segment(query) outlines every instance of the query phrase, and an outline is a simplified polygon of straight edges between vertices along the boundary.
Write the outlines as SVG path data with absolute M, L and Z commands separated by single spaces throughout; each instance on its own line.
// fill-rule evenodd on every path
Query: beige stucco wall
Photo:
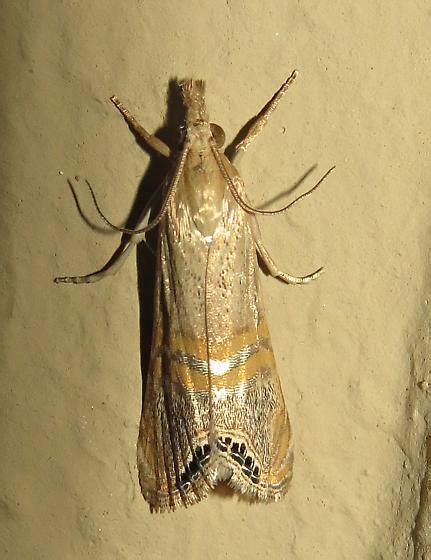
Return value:
M 0 557 L 21 560 L 209 558 L 316 560 L 431 559 L 428 504 L 429 478 L 425 475 L 429 377 L 430 137 L 430 5 L 425 2 L 294 2 L 286 1 L 56 2 L 23 0 L 3 6 L 3 31 L 1 35 L 1 233 L 2 247 L 1 366 Z M 85 286 L 54 285 L 53 276 L 91 272 L 104 264 L 118 245 L 119 236 L 89 227 L 79 213 L 65 178 L 77 175 L 90 179 L 106 212 L 118 224 L 127 218 L 150 158 L 139 147 L 108 99 L 115 92 L 151 131 L 162 125 L 166 110 L 166 92 L 171 78 L 196 77 L 207 80 L 211 119 L 224 126 L 229 138 L 263 105 L 294 67 L 300 70 L 299 78 L 240 167 L 252 199 L 257 205 L 288 189 L 315 162 L 320 166 L 301 188 L 311 185 L 333 163 L 338 167 L 319 191 L 285 216 L 260 219 L 265 241 L 281 267 L 299 275 L 325 264 L 326 275 L 307 287 L 286 286 L 274 280 L 264 279 L 265 299 L 278 362 L 295 435 L 296 460 L 293 483 L 285 501 L 273 505 L 248 505 L 227 492 L 218 492 L 199 505 L 173 514 L 151 515 L 140 494 L 135 463 L 135 443 L 141 403 L 140 340 L 136 263 L 133 256 L 116 277 Z M 81 179 L 76 193 L 86 217 L 100 225 Z

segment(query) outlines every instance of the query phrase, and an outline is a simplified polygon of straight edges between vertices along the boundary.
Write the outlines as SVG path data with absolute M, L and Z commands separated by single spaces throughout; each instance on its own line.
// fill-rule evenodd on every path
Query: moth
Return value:
M 103 219 L 114 229 L 130 234 L 124 250 L 112 266 L 86 276 L 56 278 L 55 282 L 76 283 L 94 282 L 117 271 L 136 244 L 144 240 L 147 232 L 158 225 L 157 270 L 153 335 L 147 386 L 144 394 L 137 448 L 137 460 L 141 490 L 152 511 L 163 511 L 193 504 L 201 500 L 221 481 L 253 501 L 275 502 L 285 494 L 292 475 L 293 452 L 290 425 L 278 375 L 263 305 L 259 278 L 258 257 L 269 274 L 287 283 L 304 284 L 318 277 L 322 269 L 300 278 L 279 270 L 262 242 L 255 214 L 275 214 L 283 212 L 315 190 L 332 169 L 328 171 L 314 187 L 280 210 L 267 211 L 254 208 L 247 200 L 243 181 L 233 164 L 263 129 L 272 113 L 298 74 L 295 70 L 251 123 L 240 141 L 234 145 L 230 160 L 223 151 L 224 133 L 220 126 L 210 123 L 205 100 L 205 81 L 188 79 L 180 84 L 186 113 L 182 148 L 177 154 L 159 139 L 145 130 L 116 96 L 111 99 L 133 131 L 161 155 L 174 160 L 173 172 L 163 188 L 162 202 L 157 216 L 141 229 L 116 228 L 101 212 L 89 183 L 94 202 Z

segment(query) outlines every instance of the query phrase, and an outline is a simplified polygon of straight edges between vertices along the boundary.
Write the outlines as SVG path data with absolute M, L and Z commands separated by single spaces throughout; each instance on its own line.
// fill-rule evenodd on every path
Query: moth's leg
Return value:
M 246 151 L 248 147 L 261 132 L 267 123 L 271 114 L 276 108 L 284 95 L 297 76 L 298 72 L 294 70 L 288 79 L 283 84 L 271 99 L 254 119 L 254 121 L 243 140 L 234 147 L 233 154 L 231 161 L 238 161 L 238 157 Z
M 253 238 L 255 243 L 256 249 L 270 275 L 279 279 L 289 284 L 305 284 L 317 278 L 323 272 L 323 266 L 312 273 L 302 277 L 298 277 L 282 271 L 278 268 L 268 251 L 263 244 L 257 220 L 255 216 L 251 216 L 251 226 Z
M 145 242 L 145 233 L 139 233 L 141 234 L 131 235 L 125 244 L 120 246 L 106 265 L 100 270 L 90 274 L 82 276 L 58 277 L 54 279 L 54 283 L 72 283 L 76 284 L 85 283 L 93 283 L 103 279 L 105 277 L 114 275 L 122 266 L 134 247 L 138 244 L 143 241 Z M 137 223 L 139 225 L 145 217 L 155 198 L 159 193 L 161 186 L 153 193 L 141 214 Z M 152 251 L 150 247 L 148 248 Z
M 71 283 L 75 284 L 88 283 L 94 283 L 108 276 L 113 275 L 119 270 L 137 243 L 129 240 L 127 244 L 122 248 L 122 252 L 118 256 L 115 254 L 105 267 L 96 272 L 82 276 L 76 276 L 56 277 L 54 280 L 55 283 Z
M 169 147 L 161 140 L 155 136 L 148 133 L 145 129 L 129 111 L 120 101 L 116 96 L 112 96 L 110 99 L 120 112 L 128 124 L 132 129 L 136 135 L 143 139 L 149 146 L 165 157 L 170 157 L 171 151 Z
M 258 252 L 269 272 L 271 276 L 278 278 L 283 281 L 289 284 L 305 284 L 317 278 L 323 271 L 323 266 L 312 273 L 302 277 L 293 276 L 289 274 L 278 269 L 274 261 L 260 240 L 256 242 L 256 247 Z

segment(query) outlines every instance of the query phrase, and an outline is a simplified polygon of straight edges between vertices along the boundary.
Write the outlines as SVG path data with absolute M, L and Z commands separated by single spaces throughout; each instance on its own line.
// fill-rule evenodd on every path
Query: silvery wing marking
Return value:
M 189 369 L 200 372 L 207 375 L 210 371 L 212 376 L 224 375 L 241 365 L 245 364 L 251 356 L 258 352 L 261 347 L 265 347 L 270 349 L 270 342 L 268 337 L 259 339 L 254 343 L 246 345 L 239 350 L 228 357 L 220 360 L 211 358 L 209 359 L 199 359 L 193 356 L 180 351 L 169 354 L 169 349 L 161 350 L 166 352 L 168 357 L 172 361 L 187 365 Z

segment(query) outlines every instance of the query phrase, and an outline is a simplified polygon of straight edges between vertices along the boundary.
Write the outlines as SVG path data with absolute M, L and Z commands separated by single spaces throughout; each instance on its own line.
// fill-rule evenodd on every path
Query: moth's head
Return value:
M 209 118 L 205 100 L 205 81 L 201 80 L 191 80 L 185 80 L 181 83 L 181 87 L 184 103 L 186 110 L 186 135 L 192 143 L 202 143 L 207 144 L 210 138 L 214 139 L 219 148 L 224 144 L 224 132 L 219 126 L 209 122 Z
M 188 125 L 193 125 L 198 126 L 204 123 L 208 123 L 208 114 L 205 101 L 205 82 L 202 80 L 191 80 L 185 80 L 181 83 L 181 87 L 184 103 L 186 110 L 186 121 Z

